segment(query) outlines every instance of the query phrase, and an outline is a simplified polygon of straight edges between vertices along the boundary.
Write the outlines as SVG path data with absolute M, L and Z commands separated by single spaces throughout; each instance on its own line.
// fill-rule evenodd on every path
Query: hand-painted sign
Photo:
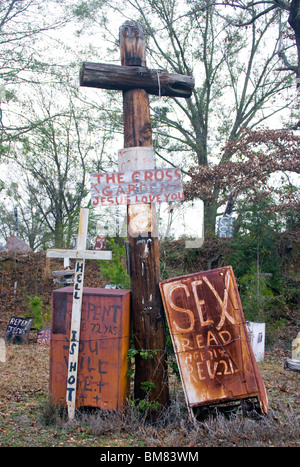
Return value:
M 114 410 L 121 409 L 126 400 L 129 381 L 127 373 L 129 364 L 127 359 L 130 342 L 130 294 L 129 290 L 91 288 L 84 287 L 83 292 L 78 361 L 78 382 L 75 401 L 76 408 L 83 406 Z M 50 374 L 49 389 L 51 398 L 55 403 L 64 404 L 66 400 L 66 391 L 71 395 L 75 394 L 74 389 L 68 380 L 73 377 L 69 370 L 68 357 L 69 347 L 73 353 L 76 344 L 70 331 L 72 314 L 73 290 L 71 286 L 53 291 L 52 300 L 50 358 Z
M 107 239 L 105 237 L 97 236 L 94 248 L 96 250 L 104 250 L 106 247 L 107 243 Z
M 267 399 L 264 387 L 249 340 L 240 300 L 232 268 L 230 266 L 213 270 L 162 281 L 160 287 L 173 343 L 188 406 L 192 416 L 194 406 L 209 405 L 226 401 L 250 398 L 259 398 L 263 414 L 267 412 Z
M 12 317 L 9 322 L 6 332 L 6 338 L 7 342 L 17 344 L 22 344 L 27 341 L 31 326 L 33 322 L 33 318 L 25 318 L 27 319 L 16 317 Z
M 42 328 L 44 329 L 39 329 L 37 332 L 37 343 L 43 345 L 50 345 L 50 328 Z
M 135 171 L 93 174 L 90 175 L 91 189 L 92 206 L 102 205 L 101 206 L 128 204 L 149 203 L 178 201 L 184 199 L 181 178 L 181 170 L 178 168 L 169 168 L 169 169 L 135 170 Z
M 224 216 L 219 218 L 218 223 L 218 234 L 217 234 L 219 238 L 229 238 L 233 237 L 234 233 L 234 226 L 235 218 L 230 216 Z

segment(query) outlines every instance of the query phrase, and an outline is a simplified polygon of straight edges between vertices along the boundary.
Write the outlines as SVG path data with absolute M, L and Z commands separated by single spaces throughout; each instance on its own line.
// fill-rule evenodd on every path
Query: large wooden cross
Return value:
M 69 419 L 73 419 L 75 414 L 75 409 L 77 382 L 78 360 L 80 333 L 82 300 L 84 275 L 85 259 L 89 259 L 112 260 L 112 251 L 104 251 L 86 250 L 87 233 L 88 225 L 88 218 L 89 210 L 81 208 L 80 213 L 78 234 L 77 245 L 77 249 L 67 250 L 58 250 L 60 249 L 47 250 L 47 257 L 54 258 L 63 258 L 76 259 L 74 285 L 73 293 L 72 310 L 70 334 L 68 368 L 67 382 L 66 399 L 68 410 L 68 415 Z
M 155 213 L 154 208 L 150 205 L 129 205 L 128 210 L 128 236 L 131 282 L 131 312 L 135 347 L 138 351 L 142 349 L 149 351 L 149 359 L 144 359 L 137 353 L 135 364 L 135 398 L 145 399 L 145 394 L 141 387 L 141 382 L 151 381 L 155 384 L 150 396 L 150 400 L 155 400 L 165 406 L 169 400 L 168 381 L 166 367 L 165 327 L 163 310 L 159 287 L 160 274 L 159 261 L 159 248 L 156 230 Z M 146 67 L 146 51 L 144 30 L 139 23 L 132 21 L 126 21 L 120 28 L 120 40 L 121 66 L 117 65 L 89 63 L 83 63 L 80 74 L 80 85 L 98 88 L 123 91 L 124 148 L 145 147 L 152 147 L 152 135 L 148 93 L 156 95 L 187 98 L 191 96 L 194 86 L 194 79 L 190 76 L 168 73 L 162 70 L 151 70 Z

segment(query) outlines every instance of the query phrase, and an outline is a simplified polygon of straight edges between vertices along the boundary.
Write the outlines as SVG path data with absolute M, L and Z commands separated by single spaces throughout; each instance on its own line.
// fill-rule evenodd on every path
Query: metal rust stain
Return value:
M 160 288 L 183 385 L 186 399 L 190 412 L 192 407 L 248 398 L 258 397 L 262 412 L 267 414 L 268 406 L 266 391 L 248 337 L 245 320 L 234 275 L 232 268 L 230 266 L 167 280 L 160 282 Z
M 121 408 L 127 396 L 129 383 L 127 375 L 128 367 L 127 357 L 129 346 L 129 306 L 130 292 L 125 290 L 99 289 L 84 287 L 83 293 L 78 363 L 78 381 L 76 395 L 76 408 L 83 406 L 98 407 L 104 409 L 111 409 L 115 410 Z M 69 338 L 72 306 L 72 286 L 54 291 L 52 297 L 52 318 L 50 348 L 50 380 L 49 389 L 50 397 L 54 403 L 65 405 L 68 371 Z

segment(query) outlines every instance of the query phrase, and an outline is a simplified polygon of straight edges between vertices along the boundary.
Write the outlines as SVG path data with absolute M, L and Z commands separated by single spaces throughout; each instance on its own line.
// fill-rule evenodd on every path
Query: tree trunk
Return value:
M 290 14 L 288 20 L 289 23 L 295 33 L 296 44 L 297 50 L 297 59 L 298 57 L 297 66 L 297 78 L 299 78 L 300 76 L 300 4 L 299 0 L 292 0 L 290 8 Z M 298 90 L 300 87 L 300 83 L 297 83 Z
M 215 235 L 216 220 L 217 212 L 217 207 L 216 203 L 205 206 L 204 207 L 204 225 L 205 237 L 210 235 L 213 234 Z

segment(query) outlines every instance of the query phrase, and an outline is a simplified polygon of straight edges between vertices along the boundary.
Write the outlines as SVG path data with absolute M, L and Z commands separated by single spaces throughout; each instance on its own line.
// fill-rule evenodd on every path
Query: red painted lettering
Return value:
M 93 174 L 93 177 L 95 177 L 97 181 L 98 184 L 101 183 L 101 177 L 105 176 L 103 175 L 105 174 Z
M 115 183 L 115 173 L 106 173 L 106 183 L 108 184 L 112 182 L 113 183 Z
M 117 195 L 121 193 L 122 194 L 126 194 L 126 193 L 122 187 L 123 186 L 118 186 L 117 192 L 116 193 Z
M 105 196 L 110 196 L 112 193 L 112 191 L 111 191 L 109 186 L 107 186 L 102 189 L 102 194 Z
M 181 179 L 181 171 L 178 167 L 175 171 L 176 176 L 177 177 L 173 180 L 176 181 Z
M 164 174 L 163 170 L 158 169 L 157 171 L 156 169 L 154 176 L 155 176 L 155 180 L 158 181 L 162 181 L 164 178 Z
M 140 175 L 141 175 L 139 171 L 135 171 L 134 173 L 133 171 L 132 177 L 132 181 L 140 181 Z
M 152 181 L 153 176 L 153 172 L 149 170 L 146 170 L 144 174 L 144 180 L 147 181 Z
M 166 177 L 170 179 L 171 181 L 173 177 L 172 174 L 172 170 L 170 169 L 169 168 L 166 172 Z
M 129 184 L 128 187 L 128 191 L 129 195 L 131 192 L 135 192 L 136 186 L 132 184 Z
M 123 180 L 124 174 L 125 173 L 117 173 L 117 179 L 119 184 L 124 183 L 124 178 Z

